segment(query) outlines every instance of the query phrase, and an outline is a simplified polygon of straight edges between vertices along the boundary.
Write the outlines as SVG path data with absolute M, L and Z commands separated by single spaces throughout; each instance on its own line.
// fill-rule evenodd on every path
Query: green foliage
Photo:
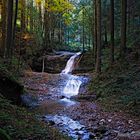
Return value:
M 69 46 L 70 46 L 68 49 L 68 50 L 73 51 L 77 51 L 82 50 L 82 44 L 78 42 L 69 42 Z
M 11 140 L 10 137 L 6 132 L 5 130 L 4 132 L 4 130 L 0 128 L 0 139 L 5 140 Z
M 43 30 L 41 21 L 37 19 L 40 19 L 38 10 L 37 9 L 37 8 L 32 6 L 32 2 L 29 2 L 28 7 L 30 10 L 31 11 L 32 11 L 30 15 L 31 16 L 30 19 L 31 17 L 34 21 L 34 26 L 35 26 L 33 30 L 33 31 L 30 32 L 32 32 L 36 42 L 37 46 L 39 47 L 43 45 Z M 29 30 L 31 30 L 32 27 L 29 27 Z M 33 26 L 32 24 L 31 26 Z
M 35 119 L 35 115 L 33 113 L 29 113 L 25 108 L 19 107 L 18 107 L 15 105 L 10 104 L 10 102 L 2 97 L 1 95 L 0 98 L 0 107 L 1 105 L 0 112 L 0 138 L 4 138 L 4 140 L 19 139 L 37 139 L 46 140 L 55 139 L 66 140 L 70 139 L 60 134 L 58 131 Z
M 97 98 L 97 101 L 101 103 L 104 107 L 105 109 L 114 110 L 122 110 L 124 111 L 138 116 L 140 113 L 138 108 L 140 101 L 140 95 L 139 97 L 140 91 L 140 83 L 139 85 L 140 79 L 140 75 L 139 66 L 136 60 L 135 60 L 128 58 L 126 58 L 130 60 L 126 60 L 123 62 L 116 63 L 112 68 L 105 68 L 105 66 L 104 65 L 105 70 L 102 74 L 95 77 L 93 77 L 93 79 L 90 84 L 89 89 L 92 93 L 96 94 Z M 108 61 L 106 60 L 105 59 L 106 65 L 108 65 Z M 104 54 L 108 54 L 108 53 L 107 49 L 105 52 L 107 52 Z
M 67 0 L 48 0 L 45 6 L 46 6 L 46 7 L 49 12 L 62 13 L 67 12 L 65 11 L 72 10 L 73 9 L 73 5 Z

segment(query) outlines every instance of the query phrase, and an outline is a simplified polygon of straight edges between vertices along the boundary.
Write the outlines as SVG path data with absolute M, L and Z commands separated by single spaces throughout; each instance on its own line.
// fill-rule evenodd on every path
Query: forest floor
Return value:
M 94 73 L 84 74 L 86 76 L 90 76 L 92 80 L 89 84 L 88 89 L 82 91 L 86 93 L 79 92 L 81 93 L 74 99 L 78 101 L 76 104 L 69 106 L 61 105 L 56 102 L 52 102 L 52 100 L 57 100 L 63 98 L 63 96 L 59 94 L 60 88 L 58 92 L 55 87 L 67 77 L 61 77 L 57 74 L 40 73 L 32 72 L 32 71 L 24 73 L 21 78 L 22 83 L 25 87 L 25 92 L 27 92 L 29 96 L 25 99 L 28 106 L 32 101 L 31 108 L 37 108 L 32 110 L 32 112 L 27 111 L 27 109 L 11 104 L 9 100 L 6 99 L 2 96 L 0 96 L 0 120 L 0 133 L 3 139 L 11 139 L 8 137 L 19 139 L 39 139 L 44 140 L 48 139 L 57 140 L 69 139 L 60 134 L 57 130 L 52 128 L 55 123 L 51 121 L 49 125 L 45 122 L 39 121 L 35 118 L 41 115 L 44 116 L 46 112 L 53 114 L 62 114 L 76 121 L 85 126 L 90 133 L 89 140 L 95 139 L 112 140 L 124 139 L 129 140 L 140 140 L 140 118 L 139 120 L 140 108 L 140 67 L 139 60 L 134 59 L 134 56 L 129 55 L 124 62 L 114 64 L 113 68 L 108 69 L 102 74 L 100 76 L 96 77 Z M 58 94 L 52 95 L 48 94 L 48 87 L 50 86 L 53 93 L 58 93 Z M 38 106 L 41 102 L 41 105 L 38 109 Z M 39 101 L 36 99 L 39 98 Z
M 69 138 L 60 134 L 58 130 L 46 125 L 46 124 L 40 121 L 35 118 L 35 114 L 28 112 L 30 111 L 22 107 L 20 107 L 16 105 L 12 105 L 10 101 L 3 98 L 4 97 L 0 95 L 0 140 L 30 140 L 68 140 Z
M 22 79 L 25 86 L 28 92 L 32 95 L 36 97 L 41 97 L 42 99 L 40 107 L 35 110 L 35 112 L 40 112 L 43 116 L 47 111 L 47 113 L 54 114 L 60 114 L 64 116 L 67 116 L 72 119 L 79 122 L 86 127 L 86 129 L 90 132 L 89 139 L 90 140 L 94 139 L 113 140 L 123 139 L 132 140 L 139 140 L 140 138 L 140 129 L 139 131 L 140 126 L 139 122 L 140 122 L 139 118 L 130 114 L 126 113 L 123 112 L 123 110 L 119 110 L 116 108 L 118 107 L 113 104 L 112 99 L 110 103 L 108 100 L 108 103 L 104 102 L 101 104 L 94 99 L 91 98 L 89 102 L 89 99 L 79 98 L 83 95 L 79 95 L 78 101 L 79 102 L 75 104 L 70 106 L 62 105 L 56 102 L 54 102 L 50 101 L 53 100 L 57 100 L 61 98 L 61 95 L 53 94 L 55 95 L 48 95 L 49 99 L 51 96 L 51 100 L 50 100 L 46 100 L 45 96 L 50 93 L 48 93 L 48 87 L 51 86 L 56 88 L 57 84 L 58 81 L 58 83 L 62 80 L 59 80 L 59 75 L 55 75 L 44 73 L 26 72 L 24 77 Z M 107 110 L 106 106 L 115 106 L 114 110 Z M 86 93 L 89 98 L 91 97 L 89 93 Z M 51 121 L 51 125 L 55 125 L 53 124 L 56 123 Z M 101 106 L 106 103 L 105 107 Z M 86 96 L 84 93 L 84 98 Z M 101 97 L 100 100 L 101 102 Z
M 93 76 L 93 77 L 89 85 L 89 90 L 90 94 L 92 94 L 96 95 L 96 102 L 100 103 L 103 107 L 105 110 L 112 111 L 122 111 L 132 116 L 134 116 L 138 118 L 140 118 L 140 67 L 139 58 L 138 58 L 136 53 L 134 52 L 132 52 L 122 61 L 115 63 L 112 67 L 103 72 L 101 75 L 97 76 Z
M 32 113 L 24 107 L 21 103 L 21 100 L 19 104 L 19 99 L 18 97 L 21 93 L 20 89 L 20 85 L 14 78 L 14 76 L 11 77 L 10 73 L 8 73 L 8 72 L 4 67 L 0 66 L 0 140 L 47 140 L 64 140 L 69 139 L 69 138 L 61 134 L 60 133 L 57 129 L 52 128 L 51 126 L 47 126 L 47 125 L 35 117 L 37 114 Z M 13 100 L 13 101 L 6 99 L 7 98 L 9 98 Z M 14 102 L 18 100 L 18 104 L 15 103 L 17 102 Z

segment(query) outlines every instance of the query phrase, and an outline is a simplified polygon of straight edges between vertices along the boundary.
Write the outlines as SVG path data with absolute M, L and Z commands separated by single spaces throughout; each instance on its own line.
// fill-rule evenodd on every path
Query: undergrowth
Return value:
M 7 93 L 7 90 L 4 90 L 4 88 L 0 87 L 0 140 L 68 140 L 69 138 L 59 133 L 58 130 L 55 129 L 49 126 L 45 123 L 43 122 L 38 120 L 37 115 L 36 115 L 33 113 L 31 113 L 25 108 L 24 107 L 13 104 L 13 102 L 9 100 L 4 97 L 5 95 L 6 94 L 10 96 L 11 92 Z M 0 82 L 3 82 L 4 79 L 9 79 L 10 83 L 18 81 L 19 76 L 19 72 L 17 75 L 17 69 L 14 69 L 18 66 L 15 67 L 14 65 L 8 66 L 4 61 L 0 60 Z M 5 85 L 6 89 L 8 89 L 10 85 Z M 11 63 L 17 63 L 17 61 L 13 62 Z M 2 93 L 6 93 L 4 94 L 2 96 Z M 16 93 L 13 95 L 16 96 Z M 13 89 L 15 88 L 14 86 Z M 11 88 L 12 88 L 11 86 L 10 87 Z
M 42 140 L 64 140 L 68 139 L 68 138 L 60 134 L 57 130 L 50 127 L 45 124 L 46 123 L 41 122 L 34 117 L 35 115 L 31 113 L 30 113 L 24 108 L 13 105 L 6 99 L 0 94 L 0 133 L 0 139 L 3 140 Z
M 115 111 L 125 111 L 125 112 L 135 116 L 139 116 L 140 112 L 140 65 L 138 60 L 133 59 L 129 56 L 122 62 L 123 61 L 115 63 L 112 67 L 105 70 L 101 75 L 95 76 L 93 78 L 89 86 L 89 89 L 91 93 L 96 94 L 97 100 L 97 102 L 101 104 L 106 110 L 110 111 L 114 110 Z

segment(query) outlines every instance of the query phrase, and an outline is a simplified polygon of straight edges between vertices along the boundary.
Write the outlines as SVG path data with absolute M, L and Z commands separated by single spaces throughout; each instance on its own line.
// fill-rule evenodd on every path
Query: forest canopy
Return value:
M 110 65 L 114 63 L 115 59 L 123 58 L 129 49 L 135 49 L 140 39 L 139 36 L 140 28 L 139 30 L 140 20 L 139 10 L 140 2 L 135 0 L 72 0 L 10 0 L 0 0 L 0 34 L 1 32 L 0 41 L 0 53 L 2 57 L 12 58 L 12 56 L 18 56 L 23 59 L 34 55 L 40 50 L 44 52 L 42 55 L 46 52 L 57 50 L 80 51 L 93 51 L 93 59 L 95 66 L 96 71 L 101 71 L 101 54 L 104 53 L 104 48 L 108 48 L 110 51 L 109 55 Z M 23 56 L 19 56 L 19 55 L 23 54 Z

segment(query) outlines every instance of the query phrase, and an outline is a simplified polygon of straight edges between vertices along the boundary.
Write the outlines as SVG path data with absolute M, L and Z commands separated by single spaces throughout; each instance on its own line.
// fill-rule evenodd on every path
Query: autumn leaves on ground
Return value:
M 55 89 L 58 84 L 66 77 L 58 78 L 59 74 L 64 68 L 70 57 L 76 52 L 82 52 L 80 58 L 76 64 L 73 73 L 77 75 L 83 75 L 90 78 L 88 85 L 82 85 L 80 89 L 80 93 L 72 99 L 80 103 L 66 110 L 57 110 L 88 127 L 89 131 L 93 131 L 89 139 L 106 139 L 110 140 L 121 139 L 136 140 L 140 139 L 140 63 L 140 1 L 132 0 L 74 0 L 14 0 L 0 0 L 0 140 L 61 140 L 70 138 L 60 133 L 57 129 L 45 123 L 38 117 L 41 115 L 40 111 L 31 112 L 28 105 L 22 102 L 21 95 L 30 94 L 35 101 L 38 95 L 48 94 L 48 89 L 50 85 Z M 111 130 L 119 129 L 121 133 Z M 100 127 L 100 122 L 104 124 L 103 127 Z M 62 95 L 58 98 L 64 98 Z M 59 93 L 58 91 L 55 95 Z

